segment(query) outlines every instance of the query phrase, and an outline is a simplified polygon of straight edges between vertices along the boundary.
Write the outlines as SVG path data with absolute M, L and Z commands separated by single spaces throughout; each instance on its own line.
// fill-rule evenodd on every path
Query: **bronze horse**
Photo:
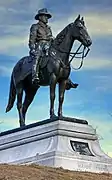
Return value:
M 35 95 L 40 86 L 50 86 L 50 118 L 52 119 L 56 117 L 54 113 L 55 88 L 57 83 L 59 84 L 59 101 L 58 114 L 58 118 L 62 118 L 62 106 L 64 99 L 64 95 L 67 82 L 71 70 L 69 61 L 69 57 L 71 49 L 75 40 L 77 40 L 83 44 L 84 48 L 89 47 L 92 43 L 91 39 L 87 31 L 83 18 L 80 19 L 80 15 L 79 15 L 74 22 L 66 26 L 56 37 L 52 43 L 49 50 L 49 54 L 48 58 L 44 61 L 44 56 L 40 65 L 40 74 L 39 72 L 40 83 L 36 86 L 32 84 L 32 73 L 31 68 L 32 64 L 31 60 L 29 56 L 24 57 L 18 61 L 13 70 L 11 78 L 10 89 L 8 105 L 7 104 L 6 112 L 10 111 L 13 106 L 16 96 L 17 94 L 17 107 L 19 114 L 19 118 L 20 126 L 25 126 L 25 117 L 27 110 L 29 106 L 32 102 Z M 25 91 L 25 98 L 23 104 L 22 103 L 23 91 Z

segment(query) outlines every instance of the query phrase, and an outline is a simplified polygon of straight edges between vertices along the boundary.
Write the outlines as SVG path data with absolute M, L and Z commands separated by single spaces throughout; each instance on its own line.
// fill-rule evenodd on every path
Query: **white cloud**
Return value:
M 14 0 L 12 0 L 8 1 L 10 0 L 6 0 L 4 1 L 0 1 L 0 7 L 2 7 L 10 9 L 11 8 L 12 10 L 15 6 L 15 4 L 17 8 L 20 4 L 22 7 L 26 6 L 25 10 L 29 8 L 30 7 L 32 9 L 36 9 L 41 7 L 42 5 L 43 7 L 43 2 L 45 1 L 41 0 L 36 1 L 38 0 L 35 0 L 31 1 L 33 0 L 28 0 L 27 2 L 24 0 L 18 0 L 20 1 Z M 18 13 L 20 10 L 20 13 L 22 9 L 18 9 Z
M 10 0 L 6 0 L 4 1 L 0 1 L 0 6 L 8 6 L 18 1 L 15 0 L 12 0 L 8 1 Z
M 104 14 L 100 13 L 98 14 L 94 13 L 96 14 L 90 13 L 85 13 L 84 16 L 85 23 L 87 27 L 89 32 L 91 35 L 100 36 L 112 35 L 112 23 L 109 22 L 112 22 L 112 15 L 110 14 Z M 71 13 L 73 14 L 69 14 L 68 17 L 64 17 L 63 19 L 60 19 L 52 23 L 52 26 L 54 30 L 54 34 L 56 34 L 60 31 L 68 24 L 75 21 L 74 17 L 77 17 L 77 14 L 75 13 Z
M 96 58 L 96 57 L 91 59 L 90 57 L 86 58 L 85 57 L 84 64 L 81 70 L 97 70 L 101 69 L 112 68 L 112 61 L 108 59 L 105 59 L 101 58 L 103 59 Z M 72 61 L 72 65 L 74 68 L 78 67 L 80 63 L 79 59 L 76 60 L 76 59 Z
M 0 44 L 2 44 L 2 46 L 0 46 L 0 52 L 3 53 L 7 52 L 9 50 L 10 52 L 10 48 L 12 47 L 16 48 L 15 47 L 21 46 L 19 45 L 24 46 L 26 44 L 27 40 L 27 38 L 25 37 L 20 36 L 22 37 L 17 36 L 19 37 L 10 36 L 6 36 L 6 37 L 0 39 Z
M 44 1 L 42 0 L 32 0 L 34 1 L 30 0 L 27 1 L 23 0 L 18 0 L 20 1 L 14 0 L 6 0 L 4 1 L 0 1 L 0 11 L 1 13 L 0 20 L 5 23 L 6 19 L 6 15 L 7 16 L 7 20 L 11 18 L 12 18 L 12 20 L 11 24 L 16 20 L 15 18 L 15 14 L 18 14 L 20 17 L 22 13 L 23 16 L 23 20 L 24 18 L 25 13 L 27 15 L 34 13 L 34 14 L 38 11 L 36 10 L 44 6 Z M 8 20 L 7 23 L 9 23 Z
M 11 75 L 12 69 L 13 68 L 2 66 L 0 66 L 0 75 L 5 77 L 9 77 Z
M 110 14 L 104 14 L 100 13 L 102 14 L 98 14 L 94 13 L 96 14 L 89 14 L 85 15 L 86 19 L 86 23 L 89 30 L 92 35 L 99 36 L 108 35 L 112 35 L 112 23 L 109 22 L 112 22 L 112 15 Z
M 97 83 L 96 87 L 96 91 L 105 92 L 106 94 L 109 90 L 110 93 L 112 90 L 112 84 L 110 83 L 111 81 L 111 76 L 110 75 L 106 76 L 102 75 L 103 76 L 99 75 L 101 76 L 93 76 L 94 79 Z
M 13 118 L 9 117 L 8 118 L 6 117 L 2 118 L 0 118 L 0 132 L 7 131 L 5 130 L 13 129 L 19 127 L 19 120 L 18 122 L 17 118 L 15 118 L 11 117 Z

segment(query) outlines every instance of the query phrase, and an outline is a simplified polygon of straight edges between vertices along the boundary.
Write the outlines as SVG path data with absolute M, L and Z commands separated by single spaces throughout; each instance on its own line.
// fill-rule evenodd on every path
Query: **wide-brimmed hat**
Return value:
M 38 14 L 35 15 L 35 19 L 38 20 L 40 15 L 47 15 L 49 19 L 50 18 L 53 16 L 49 13 L 48 12 L 46 8 L 44 8 L 39 10 L 38 9 Z

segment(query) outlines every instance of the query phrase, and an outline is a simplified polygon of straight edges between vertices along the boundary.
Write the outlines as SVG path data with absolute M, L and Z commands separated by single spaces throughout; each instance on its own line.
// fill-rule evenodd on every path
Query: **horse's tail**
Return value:
M 9 97 L 8 104 L 6 108 L 6 113 L 11 110 L 14 104 L 14 103 L 16 96 L 16 89 L 14 84 L 13 75 L 13 73 L 11 77 L 10 88 Z

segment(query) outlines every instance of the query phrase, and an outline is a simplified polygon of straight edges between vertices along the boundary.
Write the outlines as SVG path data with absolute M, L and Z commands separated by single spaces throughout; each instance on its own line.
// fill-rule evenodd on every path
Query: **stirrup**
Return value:
M 32 79 L 32 84 L 39 83 L 39 78 L 37 77 Z

